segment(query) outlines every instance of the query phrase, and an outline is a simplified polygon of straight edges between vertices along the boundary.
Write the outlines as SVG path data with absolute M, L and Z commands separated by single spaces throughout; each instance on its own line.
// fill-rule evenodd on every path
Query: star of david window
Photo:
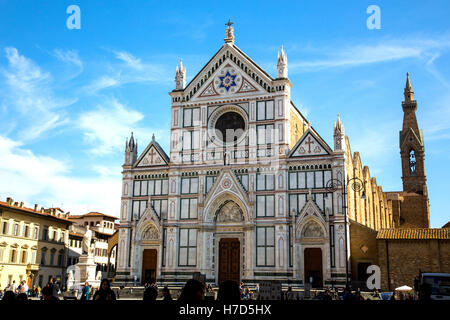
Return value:
M 220 82 L 219 88 L 225 88 L 228 92 L 231 87 L 236 86 L 236 82 L 235 81 L 236 75 L 231 75 L 228 70 L 227 73 L 226 72 L 225 76 L 219 76 Z
M 245 126 L 245 121 L 241 115 L 236 112 L 227 112 L 219 117 L 215 125 L 216 135 L 221 141 L 226 143 L 235 142 L 244 134 Z
M 415 174 L 416 172 L 416 160 L 415 151 L 413 150 L 411 150 L 409 154 L 409 162 L 410 172 L 411 174 Z

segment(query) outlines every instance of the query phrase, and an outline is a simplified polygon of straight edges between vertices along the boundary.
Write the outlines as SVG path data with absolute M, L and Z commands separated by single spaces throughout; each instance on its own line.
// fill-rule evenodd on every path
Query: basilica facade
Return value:
M 181 61 L 176 71 L 175 88 L 171 93 L 171 141 L 169 155 L 163 150 L 154 137 L 142 153 L 138 154 L 137 145 L 133 136 L 126 142 L 121 203 L 116 284 L 144 283 L 153 279 L 166 284 L 182 284 L 197 272 L 205 275 L 207 283 L 216 284 L 228 279 L 253 284 L 265 280 L 278 280 L 298 287 L 310 282 L 316 287 L 345 284 L 347 272 L 351 271 L 350 220 L 372 230 L 393 227 L 392 209 L 385 195 L 352 152 L 339 116 L 326 135 L 333 135 L 333 146 L 328 145 L 291 101 L 292 84 L 289 79 L 287 57 L 283 49 L 278 53 L 276 78 L 272 77 L 235 45 L 233 26 L 229 23 L 226 28 L 224 44 L 187 86 L 185 69 Z M 361 175 L 362 185 L 357 188 L 345 184 L 356 174 Z

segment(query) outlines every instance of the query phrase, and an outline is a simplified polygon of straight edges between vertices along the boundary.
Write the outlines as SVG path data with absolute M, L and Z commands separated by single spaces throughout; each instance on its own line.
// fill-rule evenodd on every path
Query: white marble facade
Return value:
M 278 54 L 277 77 L 273 78 L 259 67 L 235 45 L 232 27 L 228 26 L 225 43 L 206 66 L 186 85 L 186 69 L 180 64 L 176 72 L 176 89 L 171 92 L 171 136 L 170 157 L 166 154 L 154 138 L 139 156 L 133 136 L 126 144 L 119 237 L 117 283 L 144 282 L 143 255 L 144 249 L 156 249 L 157 257 L 155 276 L 160 283 L 182 284 L 196 272 L 205 273 L 207 282 L 218 284 L 220 273 L 219 245 L 224 238 L 233 238 L 239 242 L 238 280 L 251 284 L 263 280 L 277 280 L 297 286 L 303 286 L 310 257 L 305 255 L 306 249 L 319 248 L 321 255 L 321 277 L 316 273 L 321 285 L 342 285 L 345 281 L 345 232 L 341 190 L 327 191 L 326 184 L 331 179 L 342 179 L 345 173 L 345 134 L 340 119 L 334 126 L 334 147 L 330 148 L 291 102 L 290 95 L 292 85 L 287 76 L 287 58 L 283 50 Z M 293 123 L 301 123 L 303 130 L 297 141 L 291 141 Z M 234 129 L 232 139 L 228 139 L 230 129 Z M 226 134 L 225 138 L 219 134 L 220 130 Z

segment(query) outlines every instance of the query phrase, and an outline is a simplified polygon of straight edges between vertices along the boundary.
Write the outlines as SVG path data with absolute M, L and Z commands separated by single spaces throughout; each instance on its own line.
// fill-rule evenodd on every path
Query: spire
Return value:
M 405 87 L 404 92 L 405 102 L 410 102 L 414 101 L 414 94 L 413 89 L 411 85 L 409 76 L 409 72 L 407 72 L 407 78 Z
M 344 129 L 343 123 L 342 123 L 340 119 L 340 115 L 338 113 L 337 115 L 337 120 L 338 121 L 334 122 L 334 126 L 335 136 L 338 133 L 343 133 Z
M 229 18 L 229 21 L 225 24 L 227 27 L 225 31 L 225 40 L 224 38 L 225 43 L 229 43 L 233 44 L 234 42 L 234 28 L 231 26 L 234 24 Z
M 153 132 L 152 137 L 152 142 L 156 141 L 155 140 L 155 136 Z
M 134 149 L 135 143 L 133 135 L 133 132 L 131 132 L 131 135 L 128 146 L 129 146 L 130 150 Z
M 182 90 L 185 88 L 186 82 L 186 70 L 187 69 L 183 68 L 182 59 L 180 59 L 180 63 L 178 67 L 178 64 L 176 68 L 175 83 L 175 90 Z
M 344 126 L 340 118 L 339 113 L 337 116 L 337 121 L 334 122 L 334 150 L 336 151 L 340 151 L 344 150 L 345 144 L 345 133 Z
M 133 134 L 133 132 L 131 132 L 131 136 L 129 140 L 128 141 L 128 137 L 126 140 L 125 151 L 125 165 L 131 165 L 136 161 L 137 157 L 137 140 L 135 141 Z
M 281 52 L 278 52 L 277 63 L 277 78 L 288 78 L 288 77 L 287 57 L 284 51 L 283 44 L 281 47 Z

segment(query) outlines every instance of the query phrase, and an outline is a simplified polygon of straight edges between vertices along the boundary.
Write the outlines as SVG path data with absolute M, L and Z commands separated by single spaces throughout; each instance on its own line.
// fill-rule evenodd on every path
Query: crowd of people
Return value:
M 62 296 L 62 291 L 59 283 L 56 282 L 52 277 L 47 284 L 41 290 L 40 286 L 29 289 L 25 281 L 21 281 L 18 286 L 14 280 L 9 286 L 7 286 L 4 290 L 0 290 L 0 299 L 4 301 L 23 301 L 27 300 L 31 297 L 37 297 L 41 300 L 52 301 L 60 300 Z M 99 289 L 95 289 L 86 282 L 81 291 L 81 295 L 79 300 L 97 300 L 99 301 L 116 300 L 115 292 L 111 289 L 109 279 L 102 279 Z
M 189 303 L 198 302 L 204 300 L 217 300 L 224 303 L 232 303 L 243 300 L 259 300 L 259 286 L 255 287 L 254 292 L 243 283 L 239 284 L 234 281 L 225 281 L 220 284 L 217 294 L 210 284 L 206 285 L 195 279 L 191 279 L 186 282 L 177 300 L 183 303 Z M 51 278 L 46 286 L 42 288 L 38 287 L 29 288 L 26 282 L 21 280 L 18 286 L 14 280 L 5 290 L 0 290 L 0 299 L 7 301 L 24 301 L 33 296 L 48 301 L 59 300 L 62 294 L 61 285 Z M 375 290 L 364 298 L 360 289 L 352 290 L 349 288 L 343 288 L 343 290 L 327 288 L 326 290 L 319 291 L 315 291 L 306 297 L 305 292 L 295 291 L 290 286 L 281 296 L 281 300 L 299 300 L 308 299 L 328 301 L 335 300 L 340 300 L 361 301 L 367 299 L 382 299 L 380 292 Z M 117 298 L 115 292 L 111 287 L 109 279 L 103 279 L 97 289 L 93 288 L 87 281 L 81 291 L 78 300 L 111 301 L 116 300 L 120 296 L 120 288 L 117 292 Z M 425 285 L 421 286 L 419 293 L 405 293 L 395 292 L 390 298 L 390 300 L 431 300 L 431 287 Z M 143 300 L 151 302 L 157 300 L 159 294 L 159 290 L 155 280 L 145 284 Z M 166 286 L 161 289 L 162 301 L 172 301 L 173 299 L 169 288 Z

